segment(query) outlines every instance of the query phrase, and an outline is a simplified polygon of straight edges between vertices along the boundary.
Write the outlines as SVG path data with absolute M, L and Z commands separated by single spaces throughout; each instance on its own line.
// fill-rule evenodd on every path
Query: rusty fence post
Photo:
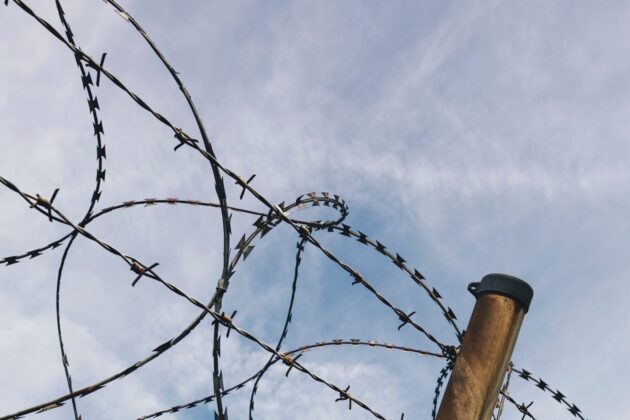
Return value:
M 533 289 L 524 281 L 512 276 L 501 274 L 488 274 L 480 282 L 472 283 L 467 288 L 476 298 L 476 303 L 474 308 L 437 415 L 436 420 L 489 420 L 492 414 L 522 322 L 533 297 Z

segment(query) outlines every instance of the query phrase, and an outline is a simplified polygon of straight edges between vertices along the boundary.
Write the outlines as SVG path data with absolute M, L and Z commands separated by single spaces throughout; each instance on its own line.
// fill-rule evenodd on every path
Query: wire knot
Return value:
M 414 311 L 408 314 L 403 313 L 399 313 L 399 320 L 403 322 L 398 326 L 398 330 L 399 330 L 404 326 L 410 322 L 411 322 L 411 316 L 413 316 L 416 312 Z
M 288 370 L 286 372 L 285 376 L 289 377 L 288 376 L 293 367 L 294 367 L 295 363 L 303 354 L 300 354 L 294 358 L 287 354 L 281 353 L 280 352 L 279 356 L 282 361 L 285 365 L 289 366 Z
M 176 128 L 174 136 L 180 143 L 174 147 L 174 151 L 176 151 L 185 144 L 186 144 L 194 148 L 198 142 L 198 140 L 190 138 L 181 128 Z
M 457 349 L 456 347 L 451 345 L 446 345 L 448 346 L 444 346 L 442 350 L 443 354 L 447 359 L 450 363 L 452 363 L 456 360 L 457 356 Z
M 37 194 L 34 202 L 30 205 L 30 209 L 39 206 L 46 209 L 49 220 L 51 222 L 53 221 L 52 216 L 52 205 L 59 191 L 59 188 L 56 188 L 50 200 L 44 197 L 39 194 Z
M 358 284 L 360 283 L 364 283 L 364 279 L 362 277 L 360 273 L 356 272 L 352 272 L 351 275 L 354 279 L 352 283 L 352 285 Z
M 349 408 L 351 411 L 352 404 L 352 400 L 350 395 L 348 392 L 351 386 L 347 386 L 345 390 L 340 390 L 339 393 L 340 397 L 335 400 L 335 402 L 344 401 L 346 400 L 349 401 Z
M 248 181 L 243 180 L 240 176 L 235 182 L 235 184 L 240 185 L 242 186 L 242 190 L 239 199 L 242 200 L 245 194 L 250 182 L 256 177 L 256 174 L 252 174 L 247 180 Z
M 517 409 L 522 413 L 523 413 L 521 420 L 524 420 L 527 416 L 531 417 L 531 413 L 527 409 L 533 405 L 533 401 L 532 400 L 529 404 L 525 405 L 525 403 L 521 403 L 520 405 L 517 405 Z
M 233 327 L 233 319 L 237 313 L 238 311 L 236 310 L 232 312 L 231 316 L 226 315 L 226 314 L 227 313 L 223 312 L 217 317 L 219 318 L 212 323 L 214 323 L 219 322 L 225 325 L 227 325 L 227 329 L 226 338 L 228 338 Z
M 136 287 L 135 286 L 142 276 L 144 276 L 146 272 L 151 270 L 159 265 L 159 263 L 155 263 L 148 267 L 143 266 L 143 265 L 136 260 L 133 260 L 133 261 L 130 267 L 130 270 L 139 275 L 134 279 L 132 283 L 132 287 Z

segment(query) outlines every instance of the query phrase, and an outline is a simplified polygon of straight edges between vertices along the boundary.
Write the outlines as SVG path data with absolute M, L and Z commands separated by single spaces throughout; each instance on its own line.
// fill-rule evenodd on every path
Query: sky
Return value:
M 626 308 L 629 289 L 630 125 L 630 6 L 626 2 L 506 1 L 221 2 L 120 1 L 122 6 L 140 23 L 181 76 L 202 117 L 219 161 L 246 179 L 256 173 L 252 186 L 274 203 L 291 202 L 303 193 L 325 191 L 343 196 L 351 211 L 345 222 L 399 253 L 437 289 L 464 329 L 475 303 L 465 286 L 494 271 L 517 276 L 531 283 L 535 294 L 513 354 L 513 362 L 563 392 L 589 418 L 623 419 L 628 411 L 630 320 Z M 31 194 L 49 195 L 61 188 L 54 204 L 73 221 L 81 220 L 93 192 L 96 161 L 92 123 L 73 54 L 11 1 L 0 13 L 0 175 Z M 74 386 L 86 386 L 127 367 L 179 332 L 200 313 L 189 303 L 145 278 L 132 288 L 133 274 L 123 262 L 82 237 L 70 249 L 61 287 L 61 320 Z M 36 258 L 0 268 L 0 416 L 67 394 L 57 337 L 54 293 L 62 246 Z M 136 198 L 175 197 L 217 202 L 209 163 L 186 147 L 174 152 L 174 135 L 104 77 L 97 88 L 107 154 L 100 209 Z M 209 300 L 221 272 L 222 238 L 220 213 L 217 209 L 163 205 L 113 212 L 88 225 L 91 233 L 144 262 L 159 262 L 159 274 L 201 301 Z M 407 326 L 398 331 L 399 319 L 311 245 L 305 248 L 291 327 L 284 349 L 336 338 L 362 338 L 435 351 L 437 347 Z M 444 363 L 440 360 L 381 349 L 351 347 L 313 350 L 300 359 L 306 367 L 344 388 L 388 418 L 430 418 L 435 380 Z M 69 0 L 62 3 L 80 49 L 98 60 L 106 52 L 105 67 L 162 114 L 194 136 L 199 134 L 181 92 L 134 28 L 103 1 Z M 212 394 L 212 327 L 206 319 L 191 335 L 155 361 L 77 403 L 83 419 L 134 418 Z M 298 235 L 281 225 L 256 243 L 255 251 L 238 268 L 224 302 L 226 312 L 238 310 L 235 322 L 268 343 L 277 341 L 289 303 Z M 335 234 L 317 233 L 316 238 L 363 274 L 381 292 L 446 344 L 457 344 L 453 331 L 425 293 L 386 260 L 355 241 Z M 272 368 L 259 384 L 254 419 L 363 419 L 372 417 L 358 407 L 335 402 L 338 394 L 283 366 Z M 16 255 L 51 242 L 69 231 L 31 210 L 14 192 L 0 188 L 0 257 Z M 221 361 L 225 384 L 236 384 L 259 369 L 269 356 L 261 349 L 233 333 L 223 340 Z M 514 378 L 510 393 L 539 419 L 574 418 L 568 411 L 531 384 Z M 231 419 L 246 419 L 251 387 L 224 398 Z M 241 189 L 226 179 L 229 204 L 266 211 L 249 193 L 239 201 Z M 232 244 L 251 230 L 255 217 L 234 213 Z M 26 3 L 61 31 L 53 1 Z M 173 419 L 213 418 L 214 404 L 161 417 Z M 295 216 L 307 220 L 337 218 L 332 209 L 306 209 Z M 72 419 L 72 409 L 66 406 L 30 417 L 48 419 Z M 521 419 L 519 412 L 508 407 L 502 419 Z

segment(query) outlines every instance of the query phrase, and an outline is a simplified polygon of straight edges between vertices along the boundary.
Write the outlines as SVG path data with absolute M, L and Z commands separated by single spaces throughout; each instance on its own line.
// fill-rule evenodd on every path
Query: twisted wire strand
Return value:
M 171 128 L 178 138 L 183 138 L 182 142 L 187 146 L 196 150 L 207 159 L 215 163 L 220 170 L 233 179 L 243 188 L 269 209 L 268 217 L 275 215 L 284 222 L 291 226 L 301 236 L 306 236 L 308 241 L 342 269 L 355 278 L 361 280 L 362 276 L 321 245 L 310 233 L 308 229 L 295 223 L 287 217 L 282 207 L 273 204 L 260 194 L 247 182 L 241 177 L 219 163 L 215 157 L 199 147 L 183 130 L 177 128 L 163 116 L 155 111 L 138 96 L 130 90 L 117 78 L 101 66 L 92 58 L 67 42 L 48 22 L 39 16 L 20 0 L 13 0 L 16 4 L 35 19 L 66 46 L 88 62 L 90 66 L 97 69 L 117 86 L 127 93 L 136 103 L 145 109 L 161 122 Z M 213 304 L 220 299 L 224 290 L 218 286 L 217 296 L 213 300 Z M 412 326 L 426 335 L 430 336 L 424 329 L 410 320 Z M 428 337 L 446 351 L 450 351 L 446 346 L 439 344 L 433 337 Z M 229 281 L 230 274 L 228 270 L 226 278 L 219 279 L 219 283 Z M 387 305 L 392 306 L 382 296 L 379 300 Z M 375 292 L 365 282 L 359 281 L 371 291 Z M 405 314 L 396 313 L 403 318 Z
M 508 394 L 502 390 L 500 392 L 500 396 L 513 405 L 519 412 L 523 414 L 521 420 L 529 419 L 536 420 L 536 418 L 529 409 L 532 403 L 527 404 L 523 403 L 519 403 L 513 398 Z
M 314 350 L 330 347 L 351 346 L 367 346 L 373 348 L 379 348 L 398 351 L 404 353 L 408 353 L 437 358 L 446 358 L 443 354 L 390 343 L 384 343 L 373 340 L 351 339 L 335 339 L 327 341 L 321 341 L 296 348 L 286 352 L 283 354 L 291 356 L 296 355 L 294 359 L 301 354 Z M 194 408 L 200 405 L 210 403 L 215 397 L 214 393 L 199 399 L 175 406 L 140 417 L 136 420 L 144 420 L 161 416 L 165 414 L 178 412 L 182 410 Z M 264 367 L 257 372 L 241 382 L 228 388 L 223 391 L 224 396 L 232 392 L 240 389 L 263 374 Z M 284 360 L 273 355 L 269 365 L 271 366 Z
M 171 348 L 185 338 L 201 321 L 207 315 L 205 311 L 177 336 L 156 347 L 152 354 L 121 371 L 107 378 L 92 385 L 58 398 L 43 405 L 54 408 L 61 405 L 55 405 L 68 399 L 78 396 L 82 397 L 95 392 L 114 380 L 122 378 L 143 366 Z M 86 224 L 90 223 L 97 218 L 116 210 L 122 210 L 141 205 L 150 206 L 158 204 L 187 204 L 193 206 L 199 206 L 218 207 L 216 203 L 204 203 L 194 200 L 180 200 L 171 198 L 163 199 L 150 199 L 135 201 L 130 201 L 104 209 L 90 217 Z M 263 236 L 275 226 L 273 220 L 269 221 L 264 220 L 260 218 L 253 224 L 256 228 L 247 241 L 248 245 L 257 236 Z M 326 196 L 312 198 L 310 195 L 307 199 L 297 200 L 288 208 L 301 210 L 305 209 L 307 204 L 312 204 L 331 201 L 330 197 Z M 36 198 L 31 195 L 24 193 L 12 183 L 0 176 L 0 183 L 17 193 L 29 203 L 36 203 Z M 233 271 L 241 256 L 245 257 L 252 250 L 242 246 L 235 255 L 230 266 Z M 340 204 L 339 199 L 335 197 L 332 206 L 341 206 L 341 217 L 337 220 L 342 221 L 347 214 L 347 207 Z M 33 208 L 44 215 L 48 214 L 37 205 Z M 54 220 L 67 224 L 66 220 L 52 215 Z M 257 212 L 246 211 L 251 214 L 261 215 Z M 312 224 L 312 222 L 299 222 L 306 224 Z M 235 208 L 236 212 L 241 210 Z
M 211 310 L 208 306 L 191 297 L 172 284 L 164 280 L 151 268 L 144 268 L 142 275 L 157 281 L 176 294 L 181 296 L 213 317 L 215 321 L 235 331 L 244 337 L 254 342 L 264 349 L 287 361 L 286 356 L 280 353 L 272 347 L 257 338 L 252 334 L 236 326 L 230 318 Z M 97 238 L 86 229 L 73 223 L 55 207 L 46 201 L 45 208 L 56 215 L 55 219 L 73 228 L 76 232 L 99 245 L 107 251 L 121 258 L 129 265 L 132 270 L 138 265 L 146 267 L 133 257 L 128 256 L 109 244 Z M 297 370 L 306 374 L 314 380 L 323 384 L 335 391 L 339 392 L 341 398 L 349 400 L 369 412 L 377 418 L 384 418 L 383 416 L 344 390 L 313 373 L 297 362 L 290 363 Z M 12 183 L 0 176 L 0 183 L 15 191 L 38 211 L 43 212 L 41 208 L 42 204 L 41 198 L 23 192 Z M 6 416 L 8 419 L 35 411 L 47 410 L 61 406 L 63 401 L 56 401 L 43 404 Z M 77 393 L 71 393 L 65 399 L 74 397 Z M 103 386 L 99 386 L 89 391 L 93 392 Z
M 324 385 L 339 394 L 342 399 L 349 400 L 381 420 L 386 418 L 382 415 L 343 389 L 312 372 L 303 365 L 295 361 L 288 361 L 287 356 L 261 340 L 251 333 L 239 327 L 230 318 L 211 309 L 196 299 L 187 294 L 177 287 L 161 278 L 152 267 L 144 268 L 142 275 L 154 280 L 208 314 L 218 323 L 236 332 L 243 337 L 255 343 L 262 348 L 280 358 L 284 361 L 291 364 L 294 369 L 308 375 L 311 379 Z M 81 235 L 93 241 L 109 252 L 119 257 L 132 267 L 136 264 L 147 267 L 134 258 L 126 255 L 114 247 L 96 237 L 87 230 L 75 224 L 57 209 L 48 203 L 47 208 L 54 213 L 61 220 L 71 227 Z M 36 411 L 44 411 L 61 406 L 61 400 L 56 402 L 41 404 L 1 418 L 13 418 Z M 38 208 L 37 198 L 23 192 L 13 184 L 0 176 L 0 183 L 12 185 L 13 189 L 32 205 Z

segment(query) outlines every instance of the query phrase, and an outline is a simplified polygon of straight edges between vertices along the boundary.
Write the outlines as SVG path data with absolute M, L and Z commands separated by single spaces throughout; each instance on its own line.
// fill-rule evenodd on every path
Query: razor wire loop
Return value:
M 226 338 L 233 329 L 243 337 L 254 342 L 271 354 L 270 363 L 280 360 L 289 367 L 286 376 L 293 367 L 340 394 L 336 401 L 348 400 L 350 410 L 353 402 L 377 418 L 385 418 L 348 393 L 350 386 L 343 390 L 319 377 L 297 362 L 303 352 L 294 357 L 279 351 L 281 343 L 287 333 L 292 314 L 291 303 L 279 342 L 275 349 L 233 323 L 235 312 L 229 317 L 220 311 L 222 299 L 226 292 L 238 261 L 244 261 L 255 246 L 250 243 L 257 235 L 261 238 L 274 227 L 283 222 L 293 227 L 301 238 L 296 257 L 296 276 L 292 289 L 292 300 L 295 294 L 298 267 L 305 242 L 310 243 L 354 278 L 353 284 L 361 284 L 396 314 L 402 323 L 398 329 L 410 324 L 440 348 L 441 355 L 448 363 L 439 376 L 434 403 L 434 411 L 440 388 L 457 355 L 457 347 L 442 343 L 410 318 L 415 312 L 407 313 L 396 307 L 375 289 L 364 277 L 325 248 L 312 235 L 316 230 L 336 231 L 344 236 L 357 238 L 358 242 L 371 247 L 388 258 L 400 269 L 407 272 L 415 283 L 422 287 L 440 308 L 445 318 L 453 326 L 460 344 L 463 334 L 458 330 L 455 313 L 441 302 L 442 296 L 424 283 L 425 278 L 416 270 L 411 270 L 399 254 L 392 254 L 378 241 L 373 241 L 360 231 L 355 231 L 341 222 L 347 216 L 348 206 L 336 194 L 332 200 L 326 192 L 319 198 L 313 192 L 299 197 L 293 205 L 285 206 L 284 202 L 274 205 L 249 185 L 256 175 L 251 176 L 247 181 L 221 164 L 216 157 L 191 98 L 175 71 L 138 23 L 120 6 L 113 0 L 106 0 L 125 21 L 129 22 L 146 41 L 171 74 L 188 102 L 204 142 L 204 149 L 181 128 L 177 128 L 166 118 L 154 110 L 141 98 L 130 90 L 115 76 L 103 67 L 107 53 L 103 53 L 98 64 L 74 43 L 72 31 L 64 16 L 60 1 L 56 0 L 59 16 L 66 29 L 66 40 L 48 22 L 37 15 L 22 0 L 12 0 L 72 51 L 81 72 L 81 82 L 88 95 L 88 105 L 93 117 L 94 134 L 97 139 L 97 169 L 96 184 L 89 208 L 82 220 L 75 225 L 52 205 L 58 189 L 53 194 L 50 200 L 38 195 L 34 197 L 21 192 L 15 185 L 0 176 L 0 183 L 21 195 L 30 205 L 53 221 L 71 226 L 73 230 L 62 238 L 23 254 L 1 259 L 0 264 L 12 265 L 27 257 L 34 258 L 47 250 L 56 248 L 70 238 L 60 264 L 57 288 L 57 312 L 60 347 L 70 393 L 53 401 L 24 410 L 11 417 L 16 417 L 36 411 L 46 411 L 63 405 L 68 399 L 72 400 L 76 419 L 82 418 L 77 412 L 75 398 L 88 395 L 101 389 L 110 382 L 128 375 L 182 341 L 208 314 L 214 319 L 215 333 L 213 353 L 214 367 L 213 372 L 215 395 L 205 399 L 206 404 L 214 399 L 217 403 L 216 420 L 227 420 L 227 408 L 222 409 L 221 397 L 226 394 L 223 384 L 223 374 L 219 367 L 220 345 L 219 326 L 227 328 Z M 222 274 L 217 283 L 217 290 L 206 306 L 151 271 L 158 263 L 147 267 L 138 260 L 122 253 L 112 246 L 100 240 L 85 229 L 89 222 L 115 209 L 126 209 L 143 201 L 134 201 L 105 209 L 94 215 L 92 211 L 100 197 L 100 183 L 106 179 L 102 161 L 106 158 L 105 146 L 101 142 L 101 136 L 105 132 L 97 114 L 99 108 L 98 99 L 91 93 L 92 75 L 84 69 L 84 64 L 96 71 L 96 86 L 100 86 L 100 78 L 102 74 L 130 96 L 138 105 L 149 112 L 159 121 L 172 129 L 179 144 L 175 146 L 175 150 L 185 145 L 198 151 L 211 165 L 219 204 L 211 205 L 194 200 L 179 200 L 175 198 L 143 200 L 146 207 L 158 203 L 214 206 L 221 209 L 224 238 Z M 63 266 L 69 249 L 78 235 L 95 242 L 107 251 L 123 259 L 138 276 L 132 283 L 133 287 L 143 275 L 156 281 L 201 309 L 202 313 L 177 336 L 155 348 L 152 354 L 120 372 L 93 385 L 73 391 L 59 323 L 59 290 Z M 268 209 L 267 214 L 228 206 L 221 171 L 242 187 L 241 200 L 247 190 Z M 237 253 L 229 263 L 230 252 L 231 216 L 229 209 L 260 216 L 254 224 L 256 231 L 248 237 L 244 236 L 236 247 Z M 339 210 L 341 217 L 336 221 L 321 221 L 307 222 L 289 218 L 290 206 L 301 208 L 308 202 L 317 207 L 321 203 Z M 537 387 L 549 393 L 558 402 L 565 405 L 574 416 L 583 419 L 580 410 L 573 404 L 568 403 L 564 394 L 550 389 L 545 381 L 532 379 Z M 531 419 L 527 408 L 532 405 L 518 404 L 508 395 L 506 385 L 503 396 Z M 269 363 L 246 381 L 261 378 Z M 519 376 L 526 380 L 530 379 L 529 372 L 522 370 Z M 359 340 L 350 339 L 352 345 L 366 344 Z M 246 382 L 240 382 L 234 389 L 241 389 Z M 366 342 L 371 346 L 379 346 L 374 342 Z M 343 340 L 333 340 L 335 346 Z M 386 348 L 398 348 L 387 344 Z M 190 402 L 186 408 L 193 408 Z
M 447 359 L 446 365 L 441 369 L 436 382 L 436 386 L 434 392 L 434 397 L 432 403 L 433 405 L 431 415 L 433 420 L 437 419 L 436 418 L 437 412 L 437 406 L 440 394 L 441 394 L 441 389 L 447 376 L 454 366 L 454 361 L 451 359 Z
M 79 71 L 83 89 L 87 95 L 88 106 L 92 119 L 96 141 L 96 151 L 97 163 L 95 184 L 88 208 L 79 226 L 84 226 L 90 216 L 101 196 L 101 183 L 105 181 L 106 172 L 103 162 L 106 157 L 106 148 L 102 141 L 102 136 L 104 133 L 102 120 L 100 120 L 97 112 L 100 108 L 98 101 L 92 90 L 91 75 L 85 68 L 79 55 L 75 53 L 74 56 L 77 67 Z M 69 243 L 64 250 L 60 263 L 57 277 L 56 294 L 56 319 L 57 325 L 59 346 L 63 362 L 64 371 L 69 391 L 73 392 L 72 380 L 70 372 L 68 358 L 63 341 L 60 311 L 60 303 L 62 272 L 69 251 L 78 233 L 72 232 Z M 65 13 L 61 4 L 60 0 L 55 1 L 59 18 L 66 31 L 66 36 L 67 40 L 70 44 L 75 45 L 73 32 L 68 22 L 65 17 Z M 72 402 L 73 412 L 76 420 L 81 419 L 75 399 L 72 397 Z M 97 87 L 100 83 L 100 70 L 97 69 Z M 104 53 L 101 59 L 100 67 L 103 66 L 106 54 Z
M 292 283 L 289 304 L 282 331 L 275 347 L 278 352 L 281 348 L 282 344 L 287 336 L 289 329 L 289 323 L 291 322 L 293 314 L 293 308 L 297 291 L 297 283 L 299 276 L 299 271 L 302 258 L 302 254 L 304 251 L 304 245 L 306 241 L 306 237 L 301 237 L 299 241 L 295 244 L 297 249 L 295 259 L 293 280 Z M 253 420 L 253 414 L 255 403 L 254 401 L 260 382 L 270 366 L 275 362 L 274 358 L 272 355 L 263 367 L 254 381 L 250 395 L 250 402 L 248 410 L 248 415 L 250 420 Z M 287 378 L 293 366 L 293 362 L 285 374 Z M 292 360 L 294 361 L 301 356 L 301 354 Z M 302 208 L 299 204 L 297 208 Z M 299 198 L 296 202 L 297 204 L 299 200 Z

